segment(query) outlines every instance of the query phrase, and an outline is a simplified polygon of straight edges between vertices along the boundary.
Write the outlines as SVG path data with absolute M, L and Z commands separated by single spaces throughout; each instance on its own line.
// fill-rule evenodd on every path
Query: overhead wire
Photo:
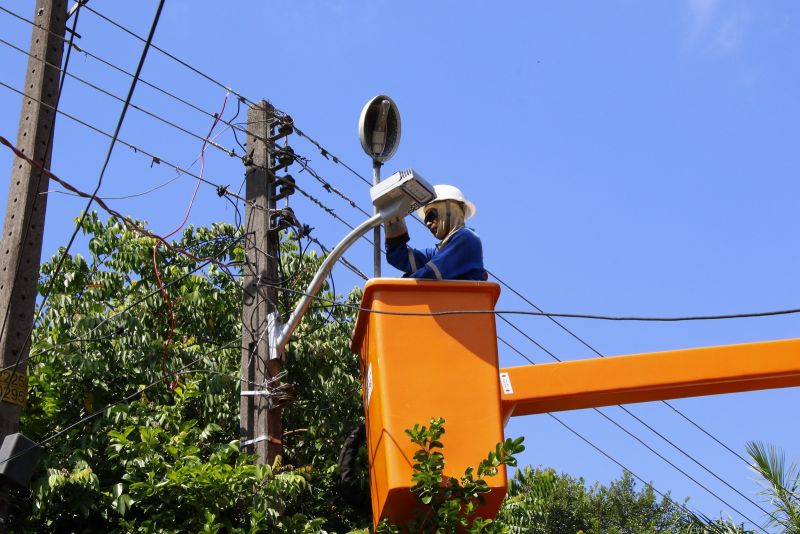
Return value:
M 153 44 L 152 47 L 156 50 L 212 83 L 246 101 L 251 105 L 256 105 L 256 103 L 251 101 L 230 87 L 217 80 L 211 76 L 203 72 L 160 47 Z M 84 6 L 85 9 L 131 36 L 141 41 L 145 41 L 145 39 L 129 29 L 89 6 Z
M 533 312 L 523 310 L 499 310 L 487 309 L 465 310 L 421 311 L 402 311 L 382 310 L 371 308 L 367 308 L 349 303 L 339 302 L 327 299 L 329 303 L 338 306 L 350 308 L 356 311 L 379 315 L 386 315 L 416 317 L 434 317 L 468 315 L 523 315 L 543 317 L 576 317 L 599 320 L 622 320 L 617 317 L 567 313 Z M 750 314 L 741 314 L 717 316 L 702 316 L 679 318 L 650 318 L 632 317 L 624 319 L 633 321 L 644 320 L 650 321 L 655 320 L 685 320 L 726 319 L 748 317 L 762 317 L 766 314 L 774 314 L 789 313 L 782 311 L 764 312 Z M 281 288 L 301 295 L 322 300 L 326 299 L 298 290 Z M 792 313 L 800 313 L 800 309 L 792 311 Z
M 202 261 L 207 258 L 198 258 L 185 249 L 171 245 L 162 237 L 154 233 L 139 225 L 128 217 L 111 208 L 101 199 L 95 195 L 94 198 L 97 205 L 131 229 L 145 236 L 158 240 L 173 251 L 183 254 L 197 261 Z M 0 135 L 0 144 L 4 145 L 10 148 L 17 156 L 40 169 L 51 179 L 55 181 L 68 190 L 80 197 L 87 198 L 92 198 L 91 194 L 80 190 L 70 184 L 28 157 L 6 139 Z M 227 266 L 223 264 L 217 264 L 223 268 Z
M 294 128 L 295 132 L 300 136 L 306 139 L 317 147 L 323 157 L 332 161 L 336 164 L 343 166 L 346 169 L 352 174 L 371 187 L 373 183 L 359 173 L 339 158 L 323 147 L 320 143 L 298 128 L 295 123 Z
M 668 499 L 691 516 L 695 517 L 697 513 L 688 509 L 683 503 L 673 500 L 667 495 L 663 493 L 653 486 L 652 483 L 646 481 L 609 454 L 580 433 L 565 423 L 562 419 L 551 413 L 546 414 L 553 419 L 570 432 L 625 471 L 630 473 L 644 485 L 651 488 L 663 499 Z M 767 532 L 755 522 L 754 526 L 763 532 Z
M 145 85 L 178 102 L 213 119 L 214 113 L 204 109 L 175 94 L 140 77 L 138 83 Z M 87 49 L 76 44 L 71 39 L 66 43 L 69 47 L 102 64 L 132 78 L 134 74 L 93 53 Z M 226 125 L 231 128 L 234 133 L 234 137 L 241 148 L 245 148 L 239 143 L 235 133 L 237 131 L 253 136 L 257 139 L 267 143 L 272 143 L 269 139 L 263 138 L 244 128 L 239 124 L 233 122 L 233 120 L 227 121 L 222 120 Z M 54 36 L 66 42 L 65 38 L 38 24 L 20 15 L 0 6 L 0 10 Z M 233 92 L 237 97 L 237 102 L 250 102 L 246 98 Z M 230 92 L 233 91 L 222 84 L 218 82 L 216 84 Z M 279 110 L 276 110 L 280 115 L 286 115 Z
M 161 241 L 156 241 L 153 247 L 152 259 L 157 281 L 160 288 L 166 304 L 170 320 L 169 329 L 164 345 L 162 360 L 162 370 L 166 372 L 166 361 L 167 355 L 174 331 L 174 315 L 171 302 L 168 294 L 164 286 L 158 266 L 158 260 L 157 255 Z M 188 219 L 192 209 L 201 183 L 199 178 L 196 183 L 183 219 L 178 226 L 166 235 L 163 239 L 165 241 L 174 235 L 183 228 Z M 210 137 L 219 121 L 219 117 L 223 115 L 227 101 L 228 94 L 226 93 L 221 109 L 212 124 L 207 137 Z M 204 139 L 201 150 L 201 164 L 199 175 L 202 178 L 205 168 L 205 150 L 208 142 Z
M 211 145 L 229 156 L 241 158 L 242 156 L 232 149 L 222 146 L 209 137 L 203 137 L 173 122 L 172 121 L 133 103 L 129 103 L 129 107 L 141 112 L 148 116 L 157 120 L 181 132 Z M 109 91 L 70 72 L 62 73 L 70 77 L 102 94 L 121 102 L 125 102 L 125 99 Z M 0 44 L 3 44 L 46 65 L 61 71 L 61 68 L 31 54 L 4 39 L 0 38 Z
M 321 184 L 325 190 L 338 196 L 347 202 L 352 207 L 368 217 L 373 215 L 357 205 L 357 203 L 331 184 L 316 172 L 309 164 L 307 159 L 299 156 L 294 155 L 294 160 L 301 166 L 302 170 L 306 172 L 316 179 Z
M 227 187 L 201 177 L 187 169 L 173 163 L 138 146 L 121 139 L 117 138 L 116 142 L 129 148 L 136 153 L 140 153 L 148 157 L 156 164 L 163 164 L 174 169 L 177 172 L 196 179 L 200 179 L 202 183 L 214 187 L 217 191 L 242 201 L 246 203 L 246 199 L 239 194 L 231 192 Z M 68 113 L 61 110 L 54 110 L 60 115 L 64 116 L 89 129 L 99 134 L 109 138 L 113 138 L 112 134 L 104 131 Z M 53 107 L 0 80 L 0 85 L 23 96 L 34 100 L 52 109 Z M 256 205 L 255 209 L 266 209 Z M 95 195 L 95 199 L 99 199 L 102 197 Z
M 97 197 L 105 201 L 114 200 L 126 200 L 146 196 L 155 192 L 173 183 L 182 177 L 182 173 L 178 170 L 178 174 L 170 179 L 148 189 L 135 193 L 130 193 L 122 195 L 105 195 Z M 217 195 L 231 201 L 227 192 L 227 186 L 217 185 Z M 58 190 L 51 190 L 46 193 L 51 194 L 55 193 L 73 196 L 79 196 L 74 193 Z M 187 169 L 191 169 L 200 159 L 200 153 L 188 166 Z M 215 139 L 223 135 L 228 128 L 224 128 L 217 133 L 214 137 Z M 151 168 L 152 166 L 156 163 L 151 163 Z

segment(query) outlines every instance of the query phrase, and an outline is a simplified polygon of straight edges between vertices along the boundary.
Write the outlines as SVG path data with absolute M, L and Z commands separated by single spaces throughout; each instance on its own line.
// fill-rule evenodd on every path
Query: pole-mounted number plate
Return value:
M 27 391 L 27 377 L 25 373 L 14 372 L 11 370 L 5 370 L 0 373 L 0 396 L 3 402 L 23 406 L 25 402 Z

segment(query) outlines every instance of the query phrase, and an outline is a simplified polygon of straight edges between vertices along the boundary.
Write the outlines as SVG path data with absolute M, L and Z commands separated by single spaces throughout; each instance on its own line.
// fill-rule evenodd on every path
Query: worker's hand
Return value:
M 385 235 L 386 239 L 390 239 L 401 236 L 408 233 L 406 224 L 404 219 L 400 219 L 396 221 L 384 223 Z

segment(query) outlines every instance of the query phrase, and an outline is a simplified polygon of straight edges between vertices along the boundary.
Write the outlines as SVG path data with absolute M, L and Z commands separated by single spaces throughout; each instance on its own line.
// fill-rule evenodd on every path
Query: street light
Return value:
M 278 324 L 276 311 L 270 314 L 270 358 L 280 358 L 288 341 L 336 262 L 353 243 L 371 229 L 376 228 L 383 222 L 393 222 L 403 218 L 412 212 L 435 198 L 435 190 L 429 183 L 412 169 L 407 169 L 395 173 L 385 180 L 370 189 L 370 196 L 376 213 L 351 231 L 328 255 L 313 278 L 301 299 L 284 325 Z
M 385 95 L 378 95 L 369 101 L 362 110 L 359 120 L 359 136 L 362 147 L 366 154 L 373 160 L 373 186 L 380 182 L 380 168 L 382 164 L 393 156 L 399 145 L 401 126 L 399 111 L 393 100 Z M 374 277 L 380 277 L 381 273 L 380 229 L 376 227 L 374 233 Z

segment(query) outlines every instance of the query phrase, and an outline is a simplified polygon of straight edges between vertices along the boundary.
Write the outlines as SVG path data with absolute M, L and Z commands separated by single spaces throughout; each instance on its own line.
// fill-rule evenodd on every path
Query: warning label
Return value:
M 2 401 L 20 406 L 24 405 L 27 392 L 27 376 L 23 373 L 14 372 L 11 370 L 5 370 L 0 373 L 0 397 Z
M 508 372 L 502 372 L 499 376 L 503 393 L 508 394 L 513 394 L 513 390 Z

